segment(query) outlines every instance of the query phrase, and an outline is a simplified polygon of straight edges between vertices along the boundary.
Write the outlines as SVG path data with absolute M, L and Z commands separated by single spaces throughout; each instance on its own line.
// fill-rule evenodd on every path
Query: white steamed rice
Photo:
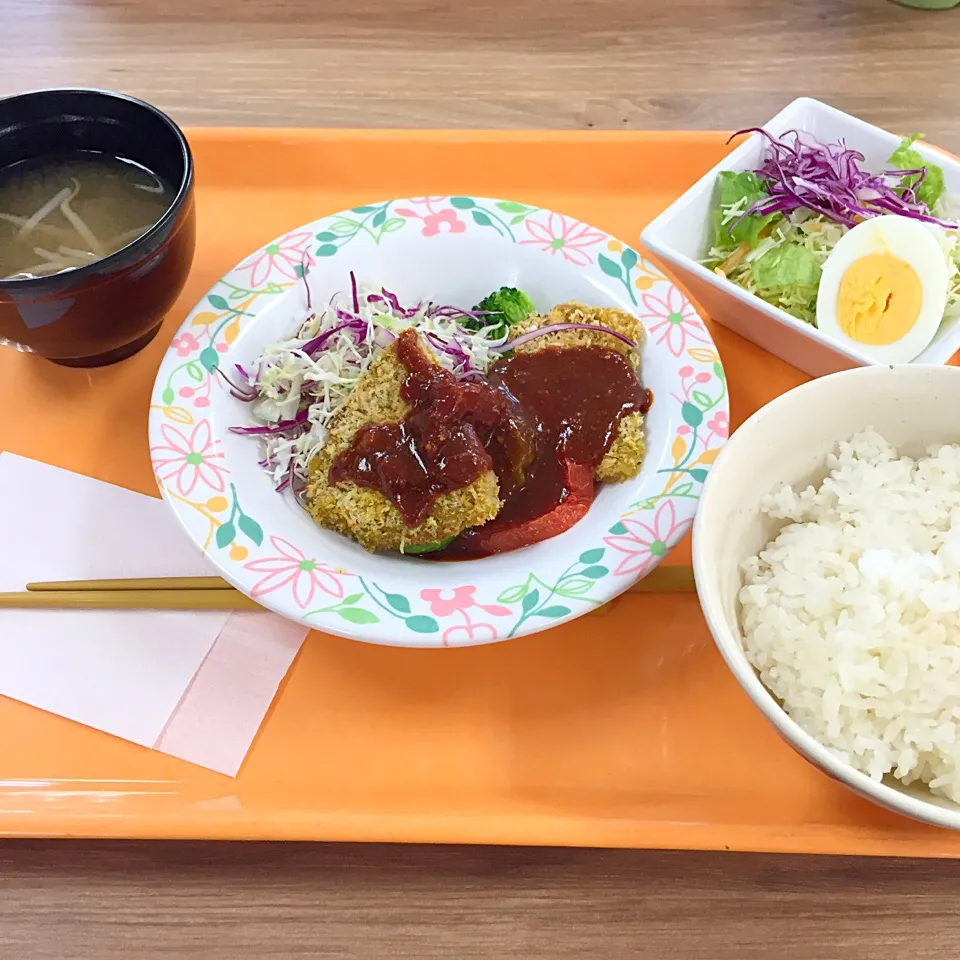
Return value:
M 903 457 L 877 433 L 869 429 L 842 443 L 828 461 L 829 474 L 818 489 L 796 491 L 788 486 L 764 498 L 761 508 L 767 516 L 788 521 L 774 541 L 743 563 L 744 583 L 739 595 L 746 655 L 766 685 L 800 727 L 857 769 L 878 780 L 889 773 L 906 783 L 921 781 L 940 794 L 960 803 L 960 446 L 936 446 L 920 459 Z

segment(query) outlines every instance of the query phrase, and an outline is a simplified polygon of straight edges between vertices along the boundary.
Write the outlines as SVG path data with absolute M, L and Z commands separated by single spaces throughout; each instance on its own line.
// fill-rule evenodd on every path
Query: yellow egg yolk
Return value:
M 922 307 L 923 293 L 921 281 L 912 266 L 900 258 L 886 252 L 869 254 L 854 261 L 845 272 L 840 283 L 836 306 L 838 323 L 842 331 L 853 340 L 870 345 L 886 345 L 899 340 L 915 325 Z

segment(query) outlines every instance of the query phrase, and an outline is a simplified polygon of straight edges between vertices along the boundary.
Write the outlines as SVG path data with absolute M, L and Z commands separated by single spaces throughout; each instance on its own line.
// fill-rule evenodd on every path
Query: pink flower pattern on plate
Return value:
M 476 586 L 468 585 L 449 590 L 423 589 L 420 593 L 421 598 L 429 604 L 431 613 L 436 617 L 443 618 L 459 614 L 465 622 L 447 627 L 442 635 L 442 643 L 446 646 L 495 640 L 499 634 L 495 626 L 486 622 L 474 622 L 468 612 L 472 608 L 477 608 L 492 616 L 509 616 L 511 612 L 510 608 L 496 604 L 479 604 L 475 599 Z
M 449 591 L 437 589 L 421 589 L 421 598 L 429 604 L 431 613 L 437 617 L 443 618 L 467 609 L 475 604 L 474 595 L 476 586 L 462 586 Z
M 711 340 L 691 304 L 675 286 L 670 285 L 664 299 L 649 293 L 641 295 L 641 302 L 648 312 L 639 314 L 640 319 L 647 321 L 648 334 L 654 338 L 657 344 L 665 343 L 672 354 L 677 358 L 681 357 L 686 347 L 688 338 L 702 344 L 711 345 Z
M 532 239 L 519 241 L 520 244 L 536 244 L 544 251 L 554 255 L 558 252 L 568 261 L 580 266 L 585 266 L 591 263 L 591 258 L 583 249 L 605 241 L 606 235 L 578 221 L 566 218 L 560 214 L 550 213 L 545 223 L 531 218 L 526 219 L 526 228 Z
M 161 434 L 166 443 L 151 448 L 151 458 L 157 477 L 182 497 L 189 497 L 198 485 L 222 494 L 225 489 L 225 475 L 229 472 L 221 462 L 225 457 L 217 448 L 219 441 L 213 440 L 208 420 L 199 420 L 188 437 L 172 424 L 162 424 Z
M 725 411 L 720 410 L 708 421 L 706 425 L 709 430 L 721 438 L 727 438 L 729 435 L 729 419 L 728 415 Z
M 288 279 L 298 279 L 298 270 L 302 267 L 310 268 L 315 261 L 306 248 L 313 235 L 305 230 L 289 234 L 259 251 L 238 266 L 237 271 L 249 271 L 249 286 L 255 289 L 264 285 L 275 271 Z
M 634 575 L 638 577 L 645 573 L 652 565 L 665 555 L 671 543 L 676 541 L 690 524 L 691 519 L 677 523 L 674 501 L 668 498 L 663 500 L 655 512 L 650 524 L 628 517 L 621 520 L 626 533 L 604 537 L 604 542 L 614 550 L 624 555 L 613 572 L 617 575 Z
M 244 564 L 245 569 L 264 574 L 251 589 L 250 595 L 255 598 L 271 593 L 291 585 L 293 598 L 300 609 L 307 609 L 318 590 L 338 599 L 343 598 L 344 590 L 339 577 L 345 574 L 341 571 L 335 571 L 305 554 L 290 542 L 278 536 L 270 536 L 270 542 L 276 552 L 273 556 L 258 558 Z
M 183 333 L 179 336 L 174 338 L 171 343 L 171 347 L 179 357 L 184 357 L 188 356 L 193 352 L 199 349 L 200 343 L 194 336 L 189 333 Z
M 438 212 L 431 212 L 423 216 L 423 222 L 422 235 L 429 237 L 444 233 L 464 233 L 467 225 L 461 221 L 453 209 L 448 208 Z

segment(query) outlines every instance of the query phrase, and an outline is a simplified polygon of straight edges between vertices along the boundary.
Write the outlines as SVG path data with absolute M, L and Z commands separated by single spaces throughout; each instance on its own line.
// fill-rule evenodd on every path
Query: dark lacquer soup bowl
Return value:
M 126 358 L 150 342 L 185 283 L 196 247 L 192 156 L 184 134 L 169 117 L 145 102 L 117 93 L 96 90 L 66 89 L 33 92 L 0 100 L 0 175 L 49 158 L 76 155 L 119 160 L 150 172 L 166 187 L 145 231 L 113 252 L 70 269 L 46 275 L 0 279 L 0 338 L 5 344 L 66 365 L 97 366 Z

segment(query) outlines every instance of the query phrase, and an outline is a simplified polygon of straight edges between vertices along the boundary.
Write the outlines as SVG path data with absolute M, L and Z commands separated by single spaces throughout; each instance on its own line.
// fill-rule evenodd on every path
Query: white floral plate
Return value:
M 708 469 L 729 434 L 727 388 L 719 356 L 702 322 L 681 292 L 637 252 L 597 229 L 552 212 L 516 202 L 460 196 L 405 199 L 362 206 L 327 217 L 282 236 L 247 258 L 216 284 L 188 316 L 161 363 L 152 398 L 149 428 L 152 461 L 161 491 L 185 529 L 226 579 L 268 608 L 317 629 L 375 643 L 422 647 L 480 644 L 537 632 L 584 614 L 616 596 L 653 568 L 689 528 Z M 469 307 L 493 288 L 507 283 L 527 290 L 541 310 L 568 299 L 632 311 L 648 331 L 642 378 L 655 397 L 647 419 L 648 451 L 641 474 L 630 482 L 602 487 L 587 516 L 569 531 L 546 542 L 498 556 L 468 562 L 434 563 L 409 557 L 368 554 L 352 541 L 317 527 L 291 497 L 275 493 L 270 478 L 259 470 L 256 441 L 227 431 L 250 421 L 247 407 L 231 397 L 215 371 L 252 362 L 267 343 L 285 337 L 305 317 L 305 292 L 298 272 L 306 260 L 313 297 L 320 303 L 347 286 L 350 269 L 365 283 L 382 284 L 406 301 L 425 299 Z

